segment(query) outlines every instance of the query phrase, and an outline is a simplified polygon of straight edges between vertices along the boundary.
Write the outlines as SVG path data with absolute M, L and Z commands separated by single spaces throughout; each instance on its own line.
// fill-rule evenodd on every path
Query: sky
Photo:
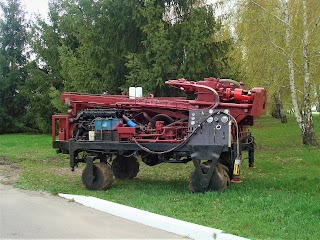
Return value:
M 48 0 L 21 0 L 22 5 L 24 10 L 27 14 L 27 18 L 29 18 L 33 16 L 35 14 L 39 14 L 44 18 L 48 17 L 47 16 L 48 8 Z
M 43 18 L 47 18 L 48 8 L 48 1 L 50 0 L 21 0 L 22 5 L 25 12 L 27 13 L 26 18 L 29 19 L 36 14 L 40 14 Z M 215 0 L 207 0 L 209 4 L 210 3 L 215 2 Z M 0 13 L 0 18 L 1 16 L 1 11 Z
M 23 6 L 25 6 L 24 10 L 27 12 L 27 18 L 28 18 L 35 14 L 41 14 L 42 17 L 45 18 L 47 17 L 48 7 L 48 1 L 50 0 L 21 0 Z M 209 4 L 210 3 L 215 2 L 215 0 L 207 0 Z

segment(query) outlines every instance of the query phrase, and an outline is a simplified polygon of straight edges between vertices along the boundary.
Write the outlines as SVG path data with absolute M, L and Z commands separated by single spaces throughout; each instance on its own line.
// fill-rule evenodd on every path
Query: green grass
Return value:
M 90 195 L 141 209 L 195 223 L 224 230 L 230 233 L 253 239 L 317 239 L 320 235 L 320 165 L 319 147 L 306 147 L 301 144 L 300 133 L 291 115 L 287 124 L 282 124 L 267 115 L 258 119 L 256 125 L 251 130 L 256 140 L 256 169 L 249 169 L 246 161 L 242 166 L 242 184 L 232 184 L 224 193 L 209 192 L 202 194 L 193 194 L 188 191 L 188 177 L 193 168 L 192 164 L 163 164 L 152 167 L 141 164 L 137 179 L 125 181 L 116 180 L 108 191 L 86 191 L 81 183 L 80 176 L 83 165 L 72 173 L 68 171 L 68 155 L 56 155 L 51 146 L 51 137 L 47 135 L 28 135 L 20 134 L 0 136 L 0 156 L 5 156 L 12 162 L 18 163 L 23 166 L 24 172 L 14 186 L 26 189 L 44 190 L 55 194 L 60 192 L 64 193 Z M 316 135 L 320 136 L 320 117 L 315 116 Z

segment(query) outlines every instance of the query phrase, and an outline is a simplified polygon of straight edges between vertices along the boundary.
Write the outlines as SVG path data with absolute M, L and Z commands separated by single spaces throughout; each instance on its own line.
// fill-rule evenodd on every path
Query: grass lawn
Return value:
M 0 135 L 0 165 L 11 163 L 12 172 L 19 169 L 21 176 L 13 184 L 17 187 L 28 189 L 48 191 L 54 194 L 61 193 L 88 195 L 97 197 L 156 213 L 203 225 L 220 229 L 230 233 L 253 239 L 318 239 L 320 235 L 320 160 L 318 147 L 306 147 L 301 144 L 300 133 L 291 115 L 288 124 L 282 124 L 269 116 L 259 117 L 255 126 L 251 130 L 256 140 L 256 169 L 249 169 L 246 160 L 242 166 L 242 184 L 232 184 L 224 193 L 209 192 L 202 194 L 193 194 L 188 191 L 188 177 L 193 168 L 192 163 L 184 164 L 161 164 L 152 168 L 142 163 L 137 179 L 131 180 L 115 180 L 111 188 L 107 191 L 86 191 L 82 185 L 80 178 L 83 164 L 72 173 L 69 169 L 68 155 L 56 155 L 51 146 L 51 135 L 30 135 L 22 134 Z M 320 137 L 320 116 L 315 116 L 316 135 Z

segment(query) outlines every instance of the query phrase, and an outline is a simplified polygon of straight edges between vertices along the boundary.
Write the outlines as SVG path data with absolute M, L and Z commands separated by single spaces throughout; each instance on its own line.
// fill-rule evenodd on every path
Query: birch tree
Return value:
M 283 56 L 283 47 L 284 43 L 283 36 L 284 34 L 282 24 L 278 19 L 282 13 L 277 9 L 278 0 L 268 0 L 270 1 L 259 0 L 253 1 L 249 0 L 245 0 L 238 3 L 236 7 L 237 11 L 236 18 L 234 19 L 235 33 L 236 34 L 234 52 L 232 53 L 240 66 L 241 78 L 252 87 L 258 85 L 266 87 L 268 90 L 269 107 L 273 116 L 280 118 L 282 122 L 287 122 L 283 104 L 288 105 L 288 95 L 286 89 L 290 88 L 284 78 L 286 72 L 285 63 Z
M 309 52 L 309 42 L 308 19 L 307 5 L 306 0 L 302 0 L 303 8 L 303 30 L 302 51 L 304 62 L 304 90 L 303 88 L 304 104 L 302 109 L 299 108 L 296 85 L 296 73 L 293 56 L 295 48 L 292 48 L 292 27 L 290 23 L 289 2 L 286 0 L 282 0 L 284 19 L 286 50 L 287 61 L 288 67 L 291 97 L 296 121 L 301 131 L 303 143 L 307 145 L 315 145 L 317 142 L 315 136 L 311 111 L 311 103 L 310 99 L 311 89 L 310 81 Z M 304 116 L 300 113 L 304 113 Z
M 320 5 L 320 1 L 308 0 L 299 1 L 289 0 L 274 0 L 270 1 L 254 0 L 245 0 L 240 2 L 238 16 L 241 20 L 236 24 L 237 38 L 237 42 L 240 47 L 240 58 L 237 60 L 244 60 L 241 69 L 245 77 L 249 76 L 253 78 L 255 83 L 266 87 L 270 93 L 281 101 L 283 98 L 285 105 L 290 103 L 285 99 L 290 99 L 291 104 L 286 107 L 293 110 L 295 118 L 302 135 L 302 142 L 307 145 L 317 145 L 313 124 L 311 108 L 315 103 L 316 92 L 319 92 L 319 82 L 317 72 L 319 75 L 319 56 L 317 59 L 317 51 L 319 51 L 319 42 L 320 38 L 318 26 L 320 18 L 319 15 Z M 247 30 L 243 32 L 244 26 L 247 26 Z M 279 99 L 279 94 L 283 97 Z

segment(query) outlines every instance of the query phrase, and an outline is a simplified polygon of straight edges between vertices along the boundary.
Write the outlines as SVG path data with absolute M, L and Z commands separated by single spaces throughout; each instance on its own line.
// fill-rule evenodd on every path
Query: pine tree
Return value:
M 21 4 L 19 0 L 8 0 L 7 3 L 0 2 L 0 7 L 3 12 L 3 19 L 0 20 L 0 123 L 0 133 L 21 131 L 23 128 L 20 117 L 22 117 L 26 111 L 25 106 L 25 99 L 20 92 L 20 87 L 24 85 L 27 76 L 26 67 L 26 57 L 24 53 L 27 35 L 25 19 L 24 18 L 24 13 L 21 8 Z
M 135 9 L 136 15 L 135 20 L 143 33 L 142 38 L 143 47 L 138 53 L 129 53 L 127 66 L 130 70 L 125 87 L 132 85 L 140 85 L 147 91 L 151 91 L 158 95 L 168 95 L 170 93 L 163 83 L 169 79 L 174 79 L 182 77 L 196 81 L 208 76 L 221 77 L 221 73 L 227 68 L 226 54 L 228 51 L 230 43 L 227 41 L 217 41 L 216 35 L 221 29 L 221 25 L 214 15 L 214 8 L 210 5 L 204 5 L 202 1 L 191 1 L 187 0 L 173 1 L 160 1 L 150 0 Z

